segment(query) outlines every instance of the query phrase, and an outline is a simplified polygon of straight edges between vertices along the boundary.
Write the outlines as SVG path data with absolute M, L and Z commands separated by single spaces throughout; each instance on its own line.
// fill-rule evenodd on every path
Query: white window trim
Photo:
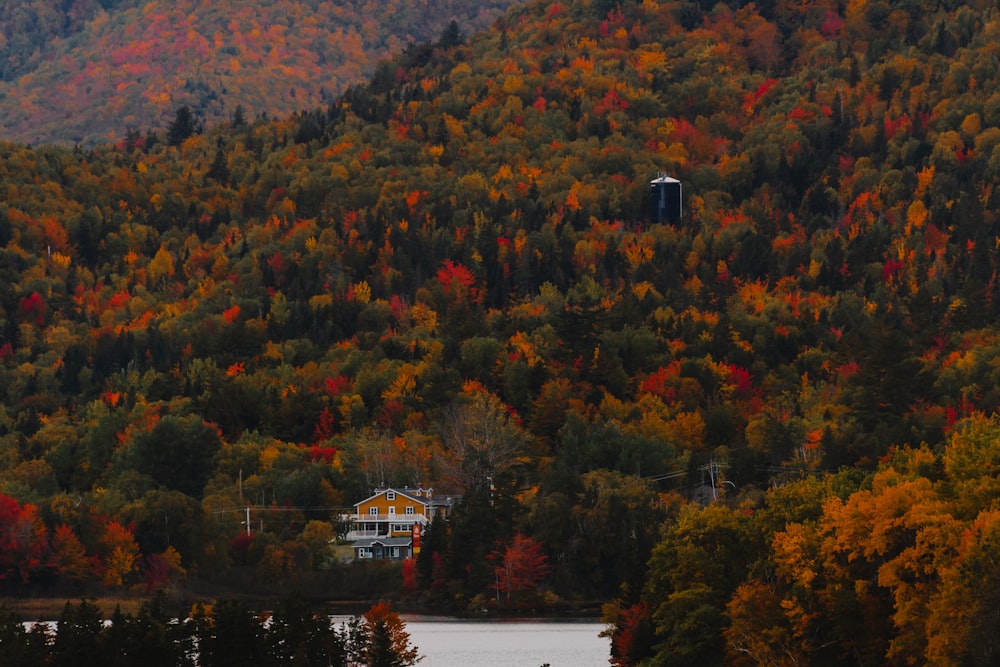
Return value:
M 369 516 L 376 516 L 379 514 L 378 509 L 379 508 L 374 506 L 369 508 L 368 512 Z
M 396 493 L 393 491 L 388 491 L 386 494 L 386 499 L 390 501 L 394 501 L 396 498 Z
M 391 517 L 392 516 L 396 515 L 396 507 L 391 505 L 388 509 L 388 513 Z

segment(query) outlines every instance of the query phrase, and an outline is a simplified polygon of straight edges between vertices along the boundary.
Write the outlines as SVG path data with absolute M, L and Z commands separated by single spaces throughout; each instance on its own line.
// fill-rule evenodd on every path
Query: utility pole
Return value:
M 712 459 L 708 464 L 699 468 L 703 472 L 707 471 L 709 474 L 713 498 L 713 502 L 718 500 L 717 485 L 720 483 L 729 483 L 736 487 L 732 482 L 722 482 L 718 481 L 721 475 L 721 469 L 728 467 L 728 464 L 720 463 Z

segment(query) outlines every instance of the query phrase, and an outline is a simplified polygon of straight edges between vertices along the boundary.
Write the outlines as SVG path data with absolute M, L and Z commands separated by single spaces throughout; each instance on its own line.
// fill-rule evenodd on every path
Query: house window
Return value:
M 396 513 L 396 507 L 391 505 L 388 509 L 388 514 L 393 517 Z
M 363 559 L 372 557 L 372 552 L 370 547 L 363 547 L 358 549 L 358 558 Z
M 396 493 L 393 491 L 388 491 L 386 494 L 386 499 L 389 501 L 394 501 L 396 498 Z
M 379 512 L 378 511 L 378 507 L 373 506 L 369 508 L 368 513 L 369 515 L 373 516 L 377 516 Z
M 415 513 L 415 508 L 412 506 L 407 506 L 405 509 L 405 514 L 410 515 L 416 514 Z

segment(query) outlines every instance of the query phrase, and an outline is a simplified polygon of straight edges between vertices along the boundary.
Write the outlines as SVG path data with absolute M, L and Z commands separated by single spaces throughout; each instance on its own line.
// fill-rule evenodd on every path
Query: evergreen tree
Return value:
M 9 667 L 32 667 L 48 664 L 49 648 L 48 644 L 50 639 L 45 624 L 36 624 L 30 632 L 17 615 L 0 606 L 0 655 L 3 659 L 3 664 Z
M 221 137 L 217 141 L 215 156 L 212 163 L 207 173 L 207 178 L 215 181 L 221 185 L 228 185 L 230 178 L 230 171 L 228 165 L 227 156 Z
M 356 658 L 367 667 L 404 667 L 416 664 L 420 659 L 417 648 L 410 645 L 409 635 L 405 630 L 405 625 L 397 613 L 393 611 L 388 603 L 379 603 L 364 614 L 364 623 L 359 627 L 362 634 Z
M 265 654 L 265 632 L 260 619 L 242 603 L 222 600 L 217 602 L 209 612 L 200 607 L 191 619 L 195 629 L 202 667 L 228 667 L 232 665 L 247 665 L 262 664 Z
M 421 543 L 421 549 L 418 555 L 416 564 L 420 587 L 425 590 L 430 588 L 434 585 L 435 563 L 440 562 L 448 550 L 448 540 L 447 525 L 445 521 L 435 517 L 423 532 Z
M 180 146 L 186 139 L 195 134 L 201 132 L 201 128 L 191 108 L 184 104 L 176 110 L 175 117 L 173 121 L 168 125 L 167 132 L 167 143 L 171 146 Z
M 452 20 L 447 27 L 442 33 L 439 40 L 439 46 L 446 49 L 464 44 L 464 40 L 458 26 L 456 21 Z
M 245 111 L 242 104 L 238 104 L 233 114 L 230 124 L 232 128 L 236 129 L 244 127 L 246 124 Z
M 266 641 L 269 664 L 324 667 L 347 665 L 347 631 L 335 629 L 326 615 L 313 613 L 299 596 L 293 595 L 278 606 L 271 619 Z
M 53 664 L 57 667 L 102 667 L 106 662 L 99 648 L 98 639 L 102 631 L 103 624 L 99 607 L 83 599 L 78 607 L 74 607 L 71 603 L 67 602 L 57 623 L 56 637 L 53 646 Z

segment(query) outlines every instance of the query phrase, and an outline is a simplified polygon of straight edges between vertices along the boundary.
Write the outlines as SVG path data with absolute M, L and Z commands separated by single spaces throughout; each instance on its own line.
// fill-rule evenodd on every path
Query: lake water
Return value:
M 411 643 L 423 658 L 419 663 L 419 667 L 540 667 L 547 664 L 553 667 L 608 667 L 610 655 L 610 639 L 598 636 L 607 626 L 596 621 L 504 620 L 463 620 L 446 617 L 432 617 L 402 614 L 406 629 L 409 634 Z M 351 617 L 335 615 L 331 618 L 338 624 L 347 622 Z M 55 633 L 56 621 L 43 621 Z M 29 630 L 34 623 L 24 624 Z
M 608 667 L 610 654 L 610 639 L 598 636 L 607 626 L 596 621 L 500 620 L 485 621 L 444 619 L 402 615 L 412 643 L 423 657 L 420 667 L 539 667 L 546 664 L 556 667 Z

